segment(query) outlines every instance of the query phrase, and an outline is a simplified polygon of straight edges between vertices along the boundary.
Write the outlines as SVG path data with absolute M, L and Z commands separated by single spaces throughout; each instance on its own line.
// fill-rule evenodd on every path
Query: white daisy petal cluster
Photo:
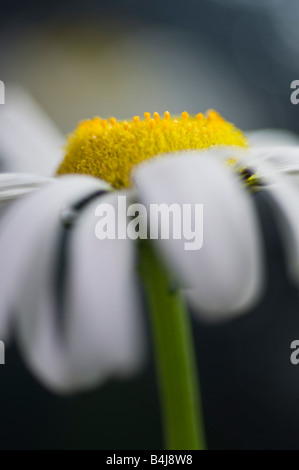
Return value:
M 196 251 L 185 251 L 184 240 L 167 240 L 159 239 L 157 244 L 160 251 L 186 288 L 186 295 L 198 312 L 209 320 L 236 315 L 243 309 L 249 307 L 258 296 L 262 285 L 262 254 L 259 230 L 252 200 L 234 172 L 226 168 L 222 160 L 221 151 L 207 151 L 202 154 L 195 152 L 191 154 L 185 153 L 169 158 L 160 158 L 141 166 L 136 172 L 135 178 L 141 200 L 147 205 L 153 203 L 182 204 L 187 203 L 195 204 L 200 202 L 203 206 L 203 247 Z
M 135 271 L 135 255 L 131 240 L 118 240 L 116 244 L 109 240 L 98 241 L 94 235 L 95 219 L 95 209 L 100 199 L 115 205 L 116 196 L 107 184 L 91 177 L 70 176 L 49 182 L 44 188 L 22 198 L 11 206 L 1 220 L 0 241 L 0 276 L 2 281 L 0 285 L 0 334 L 3 339 L 10 337 L 12 326 L 25 359 L 32 371 L 51 389 L 61 392 L 68 392 L 89 387 L 111 377 L 125 376 L 131 374 L 139 367 L 144 355 L 139 298 Z M 72 223 L 74 227 L 70 228 L 70 215 L 74 211 Z

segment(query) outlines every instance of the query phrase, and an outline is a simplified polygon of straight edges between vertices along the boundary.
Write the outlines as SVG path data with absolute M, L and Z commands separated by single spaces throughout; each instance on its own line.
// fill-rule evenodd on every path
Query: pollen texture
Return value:
M 117 122 L 115 118 L 108 120 L 97 118 L 80 123 L 74 133 L 69 136 L 66 148 L 65 157 L 57 171 L 58 175 L 74 173 L 91 175 L 103 179 L 116 188 L 130 187 L 130 177 L 132 169 L 140 163 L 157 155 L 184 150 L 203 149 L 214 146 L 220 145 L 239 146 L 244 147 L 248 144 L 242 132 L 222 118 L 216 111 L 209 111 L 204 115 L 190 116 L 185 110 L 180 117 L 172 118 L 167 111 L 162 118 L 158 113 L 145 113 L 142 121 L 139 116 L 135 116 L 132 121 Z

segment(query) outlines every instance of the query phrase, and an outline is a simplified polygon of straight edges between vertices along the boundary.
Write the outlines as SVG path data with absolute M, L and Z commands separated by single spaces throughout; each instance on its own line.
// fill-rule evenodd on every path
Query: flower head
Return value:
M 297 190 L 280 170 L 280 159 L 290 159 L 286 168 L 298 169 L 298 148 L 273 150 L 268 148 L 248 150 L 246 136 L 213 110 L 205 116 L 190 117 L 185 111 L 179 119 L 145 113 L 144 121 L 135 116 L 132 122 L 105 121 L 98 118 L 81 123 L 69 139 L 64 160 L 58 170 L 58 174 L 78 173 L 54 179 L 37 178 L 20 175 L 8 175 L 0 177 L 0 201 L 6 202 L 30 191 L 35 191 L 13 204 L 4 216 L 0 229 L 0 271 L 2 282 L 0 290 L 0 336 L 7 338 L 15 325 L 20 346 L 30 367 L 50 388 L 60 391 L 80 390 L 115 376 L 125 376 L 137 370 L 143 359 L 142 328 L 136 272 L 137 244 L 127 239 L 99 240 L 94 236 L 96 205 L 108 202 L 115 206 L 119 194 L 127 194 L 129 201 L 138 201 L 147 208 L 152 204 L 182 205 L 200 203 L 204 205 L 204 245 L 199 251 L 189 252 L 184 249 L 184 240 L 159 238 L 153 241 L 154 247 L 175 281 L 199 316 L 210 319 L 225 319 L 247 312 L 261 297 L 265 276 L 261 229 L 254 202 L 247 185 L 260 181 L 262 190 L 269 193 L 281 216 L 280 226 L 289 228 L 287 235 L 290 259 L 290 272 L 299 280 L 298 253 Z M 73 224 L 64 218 L 75 208 L 81 207 Z M 133 189 L 122 189 L 132 185 Z
M 133 168 L 140 163 L 156 155 L 185 150 L 193 150 L 204 149 L 218 145 L 240 146 L 246 147 L 246 139 L 242 132 L 222 118 L 217 112 L 210 110 L 205 116 L 201 113 L 194 117 L 189 116 L 187 112 L 183 112 L 180 118 L 171 118 L 169 112 L 165 112 L 163 119 L 155 112 L 152 118 L 150 113 L 144 113 L 145 119 L 140 121 L 139 116 L 135 116 L 131 122 L 118 122 L 113 117 L 109 121 L 98 118 L 80 123 L 74 133 L 70 135 L 64 160 L 58 170 L 58 174 L 77 173 L 90 175 L 101 178 L 116 188 L 130 187 L 130 175 Z

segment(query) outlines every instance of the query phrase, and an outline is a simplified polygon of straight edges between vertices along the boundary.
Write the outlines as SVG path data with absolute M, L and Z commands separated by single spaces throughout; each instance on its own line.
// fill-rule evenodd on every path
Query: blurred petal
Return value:
M 15 321 L 19 328 L 20 344 L 26 358 L 34 371 L 39 374 L 44 381 L 55 387 L 63 386 L 64 374 L 59 372 L 61 359 L 57 362 L 59 351 L 56 340 L 57 332 L 54 323 L 53 301 L 54 267 L 56 259 L 59 229 L 61 225 L 61 211 L 65 205 L 69 206 L 81 199 L 101 189 L 107 189 L 107 185 L 99 180 L 88 177 L 73 176 L 59 179 L 45 188 L 15 203 L 3 217 L 0 227 L 0 274 L 1 278 L 0 291 L 0 334 L 2 338 L 7 334 L 10 321 L 9 315 L 16 310 L 19 314 Z
M 30 369 L 41 381 L 45 385 L 54 391 L 64 392 L 68 391 L 72 384 L 72 375 L 66 348 L 59 331 L 56 319 L 56 309 L 54 284 L 55 266 L 54 260 L 57 255 L 57 248 L 58 242 L 53 231 L 53 227 L 47 231 L 43 227 L 36 237 L 34 249 L 39 256 L 35 256 L 30 249 L 31 257 L 23 267 L 23 276 L 15 294 L 15 309 L 17 313 L 15 324 L 18 342 L 24 359 Z
M 211 319 L 224 317 L 228 315 L 235 315 L 249 308 L 258 298 L 262 288 L 263 273 L 262 252 L 258 224 L 251 199 L 235 175 L 220 162 L 222 158 L 215 150 L 208 153 L 183 153 L 177 156 L 159 158 L 141 166 L 136 170 L 135 180 L 140 192 L 140 199 L 148 206 L 153 203 L 180 204 L 204 204 L 203 227 L 203 247 L 196 251 L 184 251 L 185 240 L 159 240 L 158 243 L 161 253 L 167 256 L 167 260 L 190 289 L 187 296 L 200 313 Z
M 80 217 L 77 226 L 72 234 L 69 255 L 70 262 L 68 280 L 66 291 L 68 300 L 67 305 L 66 329 L 68 337 L 72 366 L 78 377 L 78 387 L 89 386 L 110 377 L 129 375 L 136 371 L 142 362 L 144 355 L 143 345 L 144 341 L 142 333 L 140 314 L 142 310 L 139 298 L 136 280 L 136 265 L 133 247 L 134 242 L 129 239 L 110 239 L 100 240 L 95 237 L 95 226 L 98 219 L 95 215 L 97 205 L 102 204 L 111 204 L 114 208 L 117 216 L 118 193 L 113 192 L 102 196 L 101 200 L 96 200 L 89 204 Z
M 0 175 L 0 207 L 8 202 L 9 202 L 35 190 L 52 181 L 54 179 L 34 175 L 14 173 L 4 173 Z
M 254 147 L 269 147 L 273 146 L 274 147 L 286 146 L 299 145 L 299 136 L 291 131 L 278 129 L 263 129 L 261 130 L 251 131 L 246 133 L 246 137 L 247 137 L 250 144 Z
M 258 152 L 254 154 L 255 159 L 248 157 L 245 161 L 252 169 L 257 172 L 264 184 L 263 188 L 269 195 L 274 208 L 274 214 L 277 220 L 279 229 L 283 238 L 288 260 L 288 266 L 291 277 L 299 284 L 299 195 L 298 180 L 294 179 L 294 174 L 296 177 L 297 167 L 299 170 L 299 153 L 297 148 L 293 148 L 292 151 L 279 153 L 279 151 L 270 153 L 267 158 L 263 158 Z M 278 162 L 284 162 L 285 166 L 282 172 Z
M 263 176 L 264 173 L 269 174 L 269 172 L 274 173 L 278 173 L 299 174 L 299 146 L 285 146 L 277 147 L 271 146 L 269 147 L 255 148 L 250 151 L 246 161 L 247 165 L 254 168 L 258 175 Z M 264 163 L 267 164 L 264 171 Z M 246 157 L 244 153 L 242 157 Z
M 44 176 L 50 176 L 54 174 L 62 158 L 62 148 L 64 141 L 63 137 L 54 125 L 50 119 L 38 105 L 22 88 L 6 86 L 6 105 L 0 107 L 0 171 L 23 172 L 36 174 Z

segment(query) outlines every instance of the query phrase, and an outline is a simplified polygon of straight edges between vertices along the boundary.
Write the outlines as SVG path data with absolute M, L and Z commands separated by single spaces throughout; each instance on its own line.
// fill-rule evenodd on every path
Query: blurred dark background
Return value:
M 79 120 L 96 114 L 126 118 L 145 111 L 198 112 L 212 107 L 244 129 L 281 128 L 299 132 L 299 108 L 290 103 L 290 83 L 299 78 L 299 4 L 297 0 L 200 0 L 140 2 L 136 0 L 52 1 L 48 3 L 2 0 L 0 8 L 0 79 L 6 83 L 21 86 L 44 108 L 62 133 L 69 132 Z M 194 327 L 209 449 L 299 449 L 299 368 L 290 364 L 290 343 L 299 336 L 298 293 L 287 281 L 281 244 L 266 200 L 259 196 L 256 201 L 262 220 L 268 256 L 269 283 L 267 294 L 259 306 L 245 317 L 225 325 L 211 327 L 194 320 Z M 24 367 L 16 350 L 13 346 L 7 353 L 7 365 L 0 370 L 0 449 L 159 449 L 163 447 L 157 394 L 153 364 L 150 358 L 143 373 L 131 381 L 111 383 L 96 391 L 70 398 L 59 398 L 50 394 L 38 385 Z
M 69 132 L 79 120 L 94 114 L 108 115 L 113 114 L 121 118 L 144 112 L 145 106 L 150 111 L 164 111 L 167 106 L 171 112 L 180 112 L 186 108 L 192 112 L 213 106 L 242 128 L 275 127 L 298 130 L 298 108 L 290 103 L 290 83 L 298 78 L 299 48 L 297 21 L 299 17 L 299 8 L 297 0 L 200 0 L 139 2 L 135 0 L 53 1 L 48 3 L 2 0 L 0 20 L 1 29 L 0 40 L 1 79 L 8 83 L 12 82 L 23 86 L 41 103 L 63 132 Z

